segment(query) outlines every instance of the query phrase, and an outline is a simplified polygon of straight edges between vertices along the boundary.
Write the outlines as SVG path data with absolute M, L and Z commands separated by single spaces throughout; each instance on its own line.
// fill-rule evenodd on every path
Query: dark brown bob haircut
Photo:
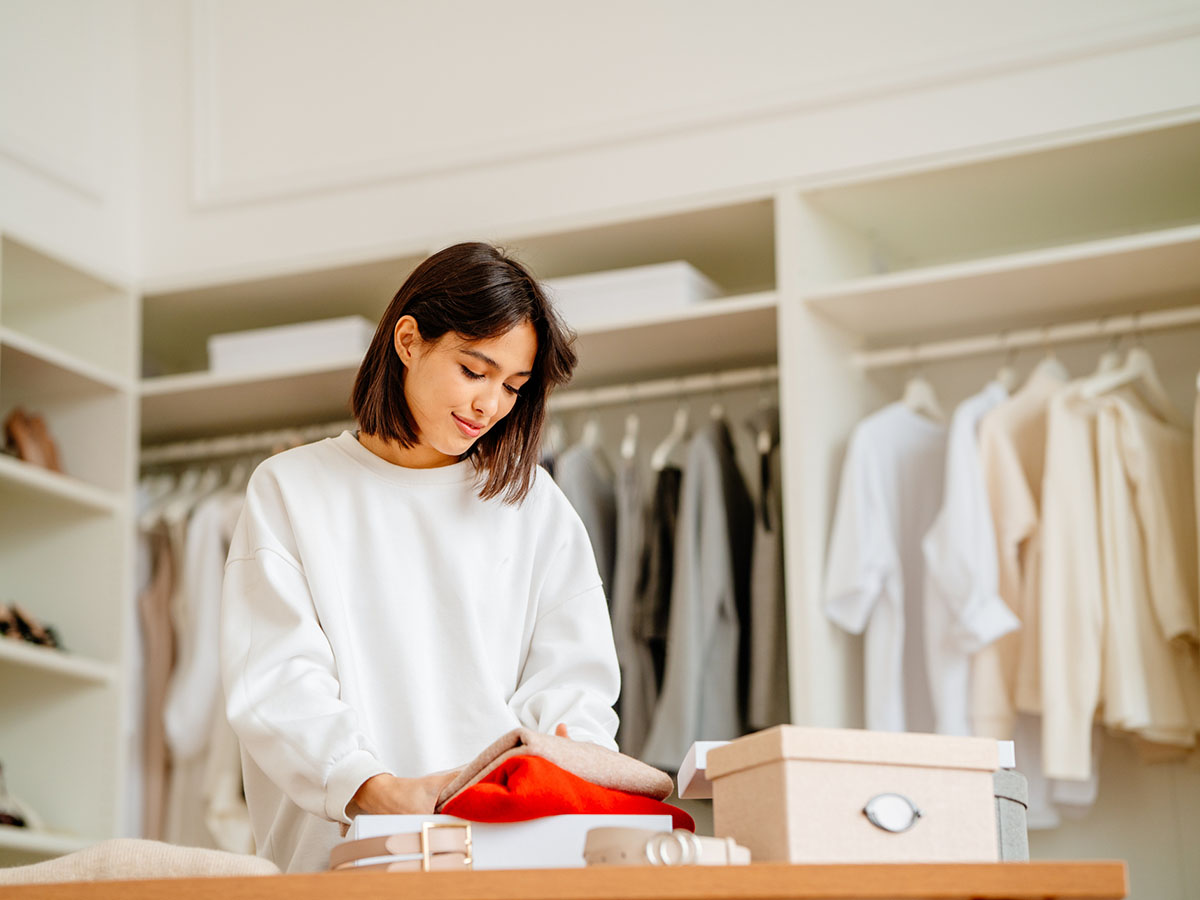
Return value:
M 575 334 L 563 323 L 539 283 L 522 264 L 489 243 L 472 242 L 453 245 L 425 259 L 404 282 L 383 314 L 356 377 L 351 399 L 352 410 L 361 431 L 410 447 L 419 444 L 419 433 L 406 399 L 404 387 L 406 369 L 394 348 L 395 324 L 405 315 L 415 318 L 422 341 L 432 342 L 451 332 L 468 341 L 497 337 L 528 321 L 536 331 L 537 347 L 532 372 L 509 414 L 481 437 L 462 458 L 473 458 L 477 468 L 487 473 L 479 495 L 486 500 L 500 495 L 505 503 L 520 503 L 529 492 L 538 460 L 549 395 L 553 388 L 569 381 L 578 358 L 573 348 Z

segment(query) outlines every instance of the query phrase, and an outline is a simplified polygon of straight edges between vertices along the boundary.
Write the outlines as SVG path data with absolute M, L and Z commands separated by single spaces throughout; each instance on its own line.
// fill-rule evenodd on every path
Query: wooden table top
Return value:
M 277 897 L 285 900 L 360 900 L 393 897 L 409 900 L 709 900 L 981 900 L 1046 900 L 1053 897 L 1080 900 L 1115 900 L 1128 896 L 1126 864 L 1116 861 L 1034 863 L 797 865 L 762 863 L 741 867 L 598 867 L 575 869 L 421 873 L 347 872 L 231 878 L 212 878 L 32 885 L 5 888 L 5 900 L 80 900 L 84 898 L 117 897 L 133 900 L 240 900 Z

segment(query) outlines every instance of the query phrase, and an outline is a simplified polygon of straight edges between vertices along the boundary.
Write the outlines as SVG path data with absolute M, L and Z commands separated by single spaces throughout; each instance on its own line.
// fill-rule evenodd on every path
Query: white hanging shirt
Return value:
M 925 617 L 927 666 L 938 734 L 970 735 L 969 708 L 970 660 L 973 654 L 1019 628 L 1020 623 L 998 594 L 996 543 L 990 507 L 980 457 L 977 430 L 981 418 L 1008 397 L 1003 385 L 994 382 L 956 407 L 951 421 L 947 443 L 942 508 L 922 544 L 926 569 Z
M 1192 748 L 1200 725 L 1200 669 L 1197 665 L 1195 522 L 1192 506 L 1192 443 L 1190 435 L 1153 417 L 1149 412 L 1120 395 L 1102 398 L 1096 419 L 1102 554 L 1105 593 L 1104 674 L 1104 722 L 1111 727 L 1136 733 L 1148 741 Z
M 1043 538 L 1040 599 L 1040 660 L 1043 725 L 1043 758 L 1047 777 L 1084 781 L 1091 775 L 1092 723 L 1101 699 L 1101 667 L 1104 621 L 1096 461 L 1096 402 L 1083 396 L 1080 382 L 1073 382 L 1052 396 L 1048 408 L 1046 458 L 1042 492 Z
M 979 426 L 980 455 L 997 544 L 997 574 L 999 594 L 1021 623 L 1021 628 L 985 648 L 972 659 L 970 708 L 973 731 L 977 735 L 1011 739 L 1018 712 L 1041 713 L 1039 618 L 1040 572 L 1042 534 L 1041 513 L 1042 480 L 1045 463 L 1047 406 L 1052 395 L 1063 388 L 1064 381 L 1036 371 L 1028 383 L 984 417 Z
M 410 778 L 462 766 L 498 737 L 518 725 L 549 733 L 564 723 L 571 737 L 615 749 L 618 669 L 608 611 L 591 547 L 579 517 L 544 470 L 537 470 L 530 494 L 520 506 L 480 499 L 472 461 L 431 469 L 408 469 L 380 459 L 348 433 L 276 455 L 260 465 L 252 476 L 227 561 L 221 620 L 221 664 L 228 717 L 241 743 L 246 794 L 258 853 L 291 872 L 324 869 L 353 795 L 367 778 L 384 772 Z
M 925 568 L 921 542 L 941 507 L 947 428 L 917 414 L 901 403 L 892 403 L 863 420 L 852 433 L 845 461 L 829 551 L 824 592 L 824 610 L 831 620 L 850 633 L 864 633 L 866 725 L 872 730 L 933 732 L 935 724 L 925 663 L 924 608 Z

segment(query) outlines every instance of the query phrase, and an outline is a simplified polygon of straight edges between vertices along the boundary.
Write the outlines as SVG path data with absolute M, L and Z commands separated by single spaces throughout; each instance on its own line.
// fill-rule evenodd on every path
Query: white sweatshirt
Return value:
M 565 722 L 572 738 L 615 748 L 618 667 L 604 594 L 588 538 L 579 518 L 547 474 L 539 469 L 530 493 L 520 506 L 480 500 L 472 462 L 431 469 L 407 469 L 378 458 L 348 433 L 283 453 L 262 463 L 252 476 L 227 563 L 222 606 L 221 660 L 229 720 L 240 739 L 246 792 L 258 853 L 290 872 L 325 869 L 352 796 L 367 778 L 385 772 L 409 778 L 462 766 L 502 733 L 520 725 L 546 732 Z

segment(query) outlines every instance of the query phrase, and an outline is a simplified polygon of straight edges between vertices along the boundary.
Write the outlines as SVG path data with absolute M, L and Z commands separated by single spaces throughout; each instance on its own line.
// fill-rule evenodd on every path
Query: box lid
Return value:
M 827 761 L 976 770 L 994 772 L 999 766 L 998 742 L 994 739 L 926 734 L 881 732 L 855 729 L 832 729 L 784 725 L 751 734 L 710 750 L 707 755 L 706 777 L 711 781 L 735 772 L 780 759 Z
M 707 753 L 717 747 L 726 745 L 729 741 L 697 741 L 692 744 L 679 770 L 677 780 L 677 792 L 680 799 L 712 799 L 712 786 L 707 777 Z

